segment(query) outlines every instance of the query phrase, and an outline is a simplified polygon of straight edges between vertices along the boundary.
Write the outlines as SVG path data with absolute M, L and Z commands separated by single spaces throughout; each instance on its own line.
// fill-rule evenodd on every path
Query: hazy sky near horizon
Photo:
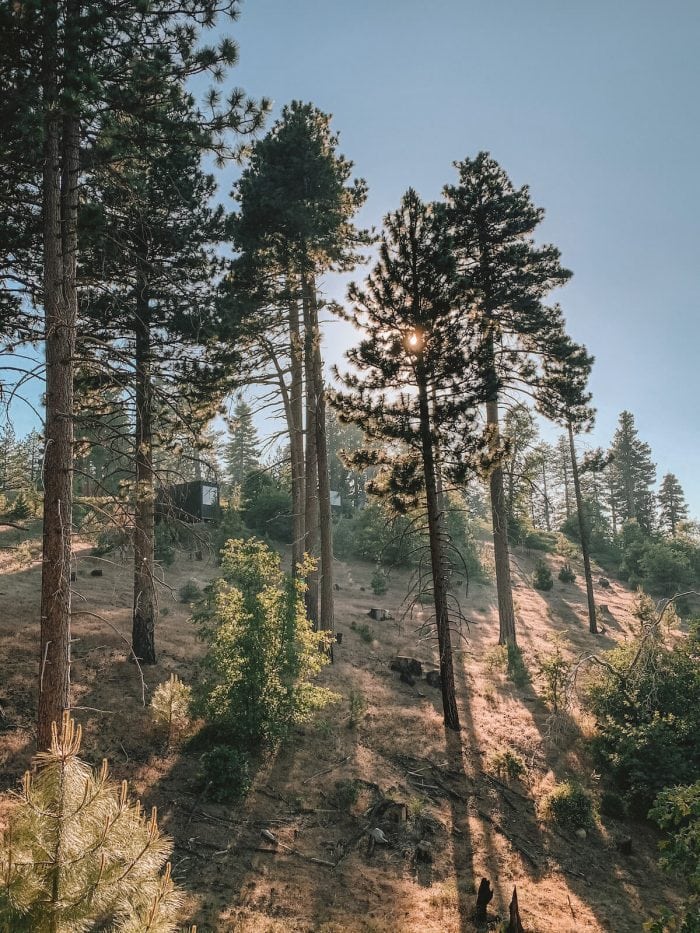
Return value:
M 370 187 L 361 222 L 376 226 L 411 185 L 426 199 L 439 197 L 443 185 L 456 177 L 452 162 L 486 149 L 502 164 L 516 185 L 529 183 L 534 201 L 547 210 L 540 237 L 557 245 L 574 278 L 558 295 L 574 338 L 585 343 L 596 359 L 591 385 L 599 415 L 591 443 L 608 445 L 622 408 L 633 411 L 640 434 L 651 446 L 660 473 L 675 471 L 684 486 L 694 514 L 700 517 L 700 440 L 697 429 L 697 398 L 700 391 L 700 323 L 698 319 L 698 275 L 700 255 L 700 3 L 696 0 L 492 0 L 488 4 L 471 0 L 358 0 L 351 4 L 333 0 L 247 0 L 232 31 L 240 46 L 240 63 L 230 78 L 252 95 L 269 95 L 278 109 L 293 98 L 310 101 L 331 114 L 344 152 Z M 326 357 L 336 363 L 354 336 L 346 325 L 334 323 L 327 328 Z M 343 297 L 344 282 L 330 279 L 324 284 L 331 297 Z

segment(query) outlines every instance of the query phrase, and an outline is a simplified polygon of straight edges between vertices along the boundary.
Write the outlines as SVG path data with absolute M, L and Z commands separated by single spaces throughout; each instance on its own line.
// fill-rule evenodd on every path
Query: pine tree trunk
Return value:
M 512 594 L 506 506 L 502 467 L 498 465 L 491 471 L 490 482 L 490 494 L 494 547 L 495 568 L 499 616 L 499 644 L 507 644 L 516 645 L 515 615 Z M 486 403 L 487 424 L 493 432 L 494 444 L 498 442 L 499 432 L 498 396 Z
M 44 160 L 42 182 L 43 294 L 45 313 L 46 393 L 43 540 L 40 623 L 40 667 L 37 740 L 39 750 L 49 748 L 51 740 L 51 723 L 61 723 L 63 711 L 70 706 L 70 632 L 71 610 L 70 568 L 72 546 L 73 378 L 77 305 L 76 273 L 79 134 L 78 117 L 65 115 L 62 127 L 58 104 L 58 53 L 57 4 L 44 4 L 42 79 L 44 118 Z M 67 39 L 69 43 L 72 30 L 67 22 Z
M 546 530 L 551 533 L 551 520 L 547 484 L 545 461 L 543 457 L 542 466 L 543 498 Z
M 566 518 L 569 519 L 571 514 L 569 483 L 568 469 L 564 462 L 563 467 L 563 474 L 565 494 L 565 506 Z
M 320 568 L 320 628 L 324 631 L 333 632 L 334 625 L 333 535 L 332 528 L 332 513 L 330 491 L 330 481 L 326 427 L 325 390 L 323 375 L 317 300 L 314 279 L 310 276 L 307 286 L 310 316 L 314 336 L 313 359 L 313 388 L 315 396 L 315 434 L 317 462 L 318 490 L 318 507 L 321 557 Z
M 294 576 L 298 564 L 302 561 L 305 548 L 305 486 L 303 407 L 303 363 L 304 353 L 301 334 L 298 303 L 296 299 L 291 299 L 289 309 L 290 361 L 291 378 L 289 393 L 289 426 L 292 489 L 293 531 L 292 558 Z
M 316 394 L 314 386 L 314 347 L 315 337 L 313 325 L 313 317 L 309 291 L 304 273 L 302 276 L 302 290 L 304 325 L 304 362 L 306 415 L 305 436 L 306 440 L 305 461 L 305 550 L 308 555 L 318 561 L 319 514 L 318 487 L 318 458 L 316 445 L 317 427 L 317 413 Z M 316 631 L 319 626 L 319 570 L 316 568 L 307 575 L 307 590 L 305 596 L 307 615 Z
M 428 525 L 436 625 L 438 640 L 441 686 L 445 727 L 457 731 L 461 728 L 456 702 L 447 587 L 449 575 L 441 531 L 440 508 L 438 498 L 436 468 L 435 464 L 426 376 L 421 359 L 416 366 L 419 398 L 421 443 L 425 479 Z
M 589 620 L 589 631 L 593 634 L 598 634 L 591 567 L 590 562 L 589 539 L 588 529 L 584 511 L 580 484 L 580 480 L 575 447 L 573 429 L 570 422 L 568 428 L 569 443 L 571 458 L 573 480 L 575 492 L 580 536 L 586 586 Z
M 154 544 L 155 534 L 154 481 L 152 453 L 152 431 L 153 399 L 152 390 L 150 313 L 148 287 L 144 276 L 139 274 L 137 280 L 135 330 L 135 385 L 136 429 L 135 471 L 136 493 L 133 542 L 134 550 L 134 584 L 132 642 L 134 654 L 143 664 L 156 664 L 155 631 L 157 608 L 154 581 Z

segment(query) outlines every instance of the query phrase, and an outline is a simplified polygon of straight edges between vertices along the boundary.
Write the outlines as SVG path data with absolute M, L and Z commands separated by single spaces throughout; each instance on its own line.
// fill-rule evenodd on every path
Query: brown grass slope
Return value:
M 675 896 L 656 866 L 656 837 L 650 829 L 604 818 L 586 839 L 550 829 L 537 818 L 537 801 L 556 781 L 573 775 L 595 791 L 597 784 L 584 742 L 591 725 L 580 711 L 552 722 L 536 673 L 537 655 L 551 650 L 551 635 L 559 632 L 572 656 L 592 647 L 608 647 L 632 634 L 631 594 L 616 582 L 598 597 L 607 606 L 602 637 L 588 635 L 581 577 L 567 586 L 555 578 L 562 559 L 548 558 L 555 576 L 554 590 L 543 595 L 529 586 L 535 560 L 526 553 L 514 554 L 519 638 L 532 680 L 518 688 L 492 660 L 498 630 L 494 586 L 474 583 L 462 603 L 472 621 L 456 662 L 462 733 L 446 736 L 442 726 L 439 691 L 420 681 L 410 687 L 389 666 L 395 654 L 409 654 L 435 668 L 434 645 L 417 637 L 422 618 L 400 618 L 407 576 L 393 573 L 386 596 L 372 596 L 369 565 L 337 563 L 337 626 L 344 638 L 322 680 L 343 698 L 296 731 L 280 750 L 264 759 L 244 805 L 232 809 L 203 800 L 196 784 L 197 754 L 167 748 L 141 704 L 141 682 L 118 630 L 129 635 L 131 576 L 128 560 L 91 558 L 86 547 L 77 556 L 73 665 L 75 715 L 85 726 L 84 752 L 93 762 L 108 756 L 115 778 L 126 778 L 147 805 L 158 804 L 162 827 L 175 838 L 173 874 L 188 893 L 189 919 L 204 931 L 405 931 L 445 933 L 474 931 L 475 890 L 484 875 L 497 892 L 491 905 L 492 929 L 504 915 L 515 884 L 526 931 L 637 933 L 654 906 Z M 37 670 L 39 567 L 35 542 L 32 556 L 22 551 L 0 550 L 0 728 L 1 820 L 32 753 Z M 188 683 L 196 676 L 194 661 L 201 650 L 176 591 L 189 578 L 202 585 L 217 572 L 212 562 L 196 562 L 183 553 L 164 573 L 159 630 L 160 664 L 144 671 L 148 692 L 173 671 Z M 522 758 L 528 769 L 522 781 L 504 782 L 490 772 L 490 757 L 506 748 Z M 395 619 L 372 623 L 366 612 L 375 604 L 390 609 Z M 407 805 L 408 820 L 393 824 L 387 800 Z M 382 827 L 389 844 L 372 846 L 366 831 Z M 633 855 L 621 856 L 616 842 L 632 834 Z M 261 836 L 262 829 L 275 833 L 276 845 Z M 104 569 L 101 577 L 89 576 L 97 565 Z M 11 532 L 0 543 L 16 544 Z

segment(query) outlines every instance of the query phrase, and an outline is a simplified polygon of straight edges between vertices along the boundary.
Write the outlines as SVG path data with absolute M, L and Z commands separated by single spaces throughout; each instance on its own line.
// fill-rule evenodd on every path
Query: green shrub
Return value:
M 627 809 L 625 801 L 621 795 L 613 791 L 607 790 L 601 794 L 600 807 L 601 813 L 609 817 L 620 820 L 624 820 L 627 815 Z
M 356 727 L 360 722 L 364 716 L 367 708 L 367 703 L 365 697 L 360 691 L 352 690 L 349 696 L 349 702 L 350 714 L 348 722 L 348 726 L 352 728 Z
M 537 589 L 543 591 L 550 591 L 553 587 L 553 580 L 551 572 L 545 561 L 541 560 L 537 563 L 533 577 L 533 586 Z
M 155 559 L 166 566 L 172 565 L 176 557 L 177 535 L 175 531 L 168 522 L 162 521 L 157 524 L 155 530 L 154 553 Z
M 556 637 L 553 639 L 554 647 L 553 652 L 539 657 L 537 663 L 538 671 L 544 682 L 543 693 L 544 698 L 554 713 L 558 712 L 564 707 L 566 700 L 566 693 L 571 671 L 571 663 L 562 652 L 562 643 L 560 638 Z
M 363 623 L 354 627 L 357 632 L 362 640 L 367 643 L 371 643 L 374 638 L 374 634 L 372 629 L 365 623 Z
M 216 745 L 202 755 L 200 762 L 199 781 L 207 797 L 217 802 L 223 803 L 234 802 L 245 796 L 250 787 L 250 760 L 247 752 L 225 745 Z
M 171 740 L 174 732 L 186 728 L 190 721 L 190 708 L 192 696 L 192 691 L 190 687 L 182 682 L 177 675 L 173 673 L 168 680 L 160 684 L 155 690 L 150 704 L 151 714 L 155 722 L 166 727 L 169 742 Z
M 543 799 L 540 811 L 542 817 L 547 821 L 556 823 L 559 827 L 571 831 L 590 828 L 594 824 L 593 806 L 591 797 L 581 786 L 572 781 L 565 781 L 556 785 Z
M 486 665 L 489 672 L 499 671 L 505 674 L 514 685 L 521 688 L 527 685 L 530 681 L 530 675 L 520 649 L 517 645 L 496 645 L 486 656 Z
M 597 732 L 593 744 L 596 755 L 628 802 L 632 815 L 645 817 L 658 792 L 671 785 L 692 783 L 700 772 L 700 652 L 692 636 L 684 636 L 670 648 L 664 644 L 662 628 L 653 625 L 654 607 L 648 598 L 640 597 L 635 611 L 645 627 L 640 638 L 607 652 L 604 659 L 608 667 L 600 667 L 588 691 L 588 702 L 597 722 Z
M 572 583 L 576 580 L 576 576 L 569 563 L 565 563 L 561 568 L 558 574 L 558 579 L 562 582 L 568 584 Z
M 263 536 L 285 543 L 291 543 L 293 536 L 292 498 L 290 491 L 281 487 L 269 474 L 259 471 L 255 471 L 247 475 L 242 486 L 241 496 L 242 502 L 241 517 L 247 528 Z
M 233 538 L 241 538 L 244 533 L 244 525 L 239 511 L 229 506 L 222 511 L 220 519 L 211 527 L 210 536 L 211 547 L 218 560 L 220 558 L 220 554 L 227 541 Z
M 506 748 L 492 755 L 488 763 L 488 768 L 499 777 L 509 780 L 520 780 L 526 775 L 527 769 L 523 760 L 518 754 L 513 752 L 510 749 Z
M 508 678 L 516 687 L 521 688 L 525 687 L 530 681 L 530 675 L 526 665 L 520 648 L 516 645 L 508 644 L 506 648 L 507 662 L 507 674 Z
M 373 574 L 371 580 L 371 587 L 374 594 L 379 596 L 385 594 L 387 590 L 387 581 L 386 574 L 378 567 Z
M 337 809 L 343 811 L 348 811 L 356 804 L 359 797 L 360 786 L 356 781 L 345 779 L 336 781 L 332 792 L 330 796 L 330 799 Z
M 79 758 L 81 731 L 65 713 L 61 729 L 55 729 L 50 750 L 35 757 L 37 772 L 33 777 L 27 772 L 0 848 L 0 929 L 15 932 L 105 930 L 124 933 L 149 929 L 174 933 L 182 898 L 171 880 L 167 860 L 173 845 L 159 833 L 154 810 L 148 819 L 139 805 L 129 800 L 126 784 L 109 781 L 106 761 L 96 773 Z
M 522 543 L 525 548 L 529 550 L 538 550 L 548 553 L 552 553 L 556 551 L 558 542 L 556 533 L 532 529 L 523 535 L 522 539 Z
M 201 664 L 201 675 L 195 689 L 195 710 L 222 734 L 243 743 L 274 741 L 284 736 L 293 723 L 304 720 L 333 696 L 330 692 L 314 685 L 313 678 L 328 661 L 328 633 L 314 632 L 305 614 L 302 575 L 293 580 L 282 572 L 280 556 L 261 541 L 232 539 L 222 551 L 222 578 L 211 583 L 193 620 L 208 648 Z
M 662 855 L 661 864 L 663 869 L 676 877 L 681 876 L 687 881 L 690 895 L 683 907 L 674 914 L 667 910 L 658 920 L 653 921 L 645 928 L 654 933 L 668 933 L 673 930 L 679 933 L 697 933 L 700 929 L 700 781 L 691 785 L 668 788 L 658 796 L 649 815 L 667 835 L 661 844 Z
M 12 521 L 21 521 L 32 516 L 33 512 L 31 505 L 24 491 L 20 490 L 13 504 L 9 513 L 9 519 Z
M 192 580 L 187 580 L 180 588 L 178 592 L 178 599 L 181 604 L 189 604 L 197 600 L 202 596 L 202 592 L 199 586 Z

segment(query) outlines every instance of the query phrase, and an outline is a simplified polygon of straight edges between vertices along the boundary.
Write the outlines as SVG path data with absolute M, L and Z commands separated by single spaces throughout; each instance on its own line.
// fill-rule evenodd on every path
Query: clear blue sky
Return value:
M 575 277 L 559 295 L 573 336 L 586 344 L 597 359 L 591 383 L 599 416 L 593 441 L 607 446 L 622 408 L 634 412 L 641 437 L 651 444 L 661 474 L 670 470 L 679 475 L 695 515 L 700 515 L 700 442 L 697 429 L 697 398 L 700 392 L 700 336 L 698 274 L 700 267 L 700 6 L 698 0 L 437 0 L 296 0 L 247 0 L 233 32 L 240 45 L 240 64 L 230 78 L 253 95 L 269 95 L 278 108 L 291 99 L 309 100 L 333 115 L 343 150 L 369 185 L 369 198 L 360 220 L 377 226 L 410 184 L 425 198 L 438 197 L 444 183 L 454 178 L 452 162 L 485 148 L 504 166 L 516 184 L 529 183 L 535 202 L 547 209 L 541 237 L 556 244 Z M 354 335 L 341 324 L 332 324 L 328 332 L 327 357 L 335 362 Z M 342 297 L 342 283 L 327 282 L 328 293 Z
M 443 184 L 455 178 L 451 162 L 486 148 L 504 166 L 516 184 L 529 183 L 535 202 L 547 209 L 541 237 L 558 245 L 575 278 L 559 295 L 574 338 L 585 343 L 597 358 L 591 383 L 599 418 L 592 442 L 608 445 L 621 409 L 633 410 L 641 437 L 651 444 L 661 475 L 670 469 L 680 477 L 695 515 L 700 517 L 700 448 L 696 414 L 700 383 L 700 325 L 697 312 L 700 254 L 700 0 L 421 0 L 245 0 L 241 20 L 229 30 L 239 43 L 241 61 L 228 80 L 254 95 L 272 97 L 276 111 L 290 99 L 308 100 L 333 114 L 343 150 L 369 184 L 369 198 L 360 220 L 377 226 L 410 184 L 425 198 L 439 197 Z M 354 336 L 346 325 L 335 323 L 328 327 L 326 357 L 336 363 Z M 233 166 L 222 173 L 221 194 L 226 197 L 236 174 Z M 325 282 L 328 295 L 343 297 L 344 282 Z M 27 427 L 33 415 L 17 410 L 18 430 Z

